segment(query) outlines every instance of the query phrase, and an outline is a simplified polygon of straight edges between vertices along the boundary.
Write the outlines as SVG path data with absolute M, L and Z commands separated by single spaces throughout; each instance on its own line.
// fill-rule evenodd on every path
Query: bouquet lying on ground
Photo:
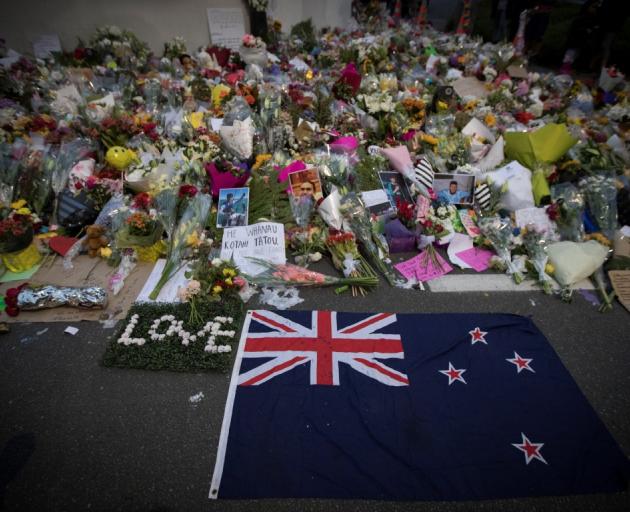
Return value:
M 523 276 L 513 263 L 511 258 L 510 245 L 512 241 L 512 228 L 510 219 L 496 215 L 489 217 L 480 217 L 478 220 L 478 226 L 482 234 L 491 244 L 498 256 L 506 267 L 506 272 L 511 275 L 517 285 L 523 281 Z
M 262 286 L 337 286 L 341 287 L 348 286 L 356 286 L 364 288 L 371 288 L 377 286 L 379 279 L 375 276 L 338 278 L 315 272 L 299 266 L 291 264 L 276 264 L 258 258 L 248 257 L 249 260 L 265 268 L 263 272 L 255 276 L 248 276 L 247 279 L 251 283 Z
M 336 232 L 332 230 L 326 240 L 326 246 L 331 254 L 334 266 L 339 270 L 341 270 L 346 278 L 377 278 L 375 272 L 369 264 L 359 252 L 356 242 L 356 238 L 352 233 Z M 352 292 L 353 296 L 361 295 L 364 296 L 368 290 L 364 287 L 358 286 L 352 286 Z
M 544 293 L 551 294 L 553 289 L 552 278 L 546 272 L 546 267 L 548 260 L 548 256 L 546 250 L 547 243 L 544 233 L 538 231 L 531 225 L 521 232 L 524 246 L 529 257 L 531 263 L 538 275 L 538 279 L 543 289 Z

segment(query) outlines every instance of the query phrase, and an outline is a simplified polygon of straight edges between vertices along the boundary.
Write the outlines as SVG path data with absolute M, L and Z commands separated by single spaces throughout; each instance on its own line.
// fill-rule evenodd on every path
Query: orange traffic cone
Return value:
M 466 34 L 470 33 L 471 27 L 471 0 L 464 0 L 463 5 L 463 10 L 456 30 L 456 34 Z

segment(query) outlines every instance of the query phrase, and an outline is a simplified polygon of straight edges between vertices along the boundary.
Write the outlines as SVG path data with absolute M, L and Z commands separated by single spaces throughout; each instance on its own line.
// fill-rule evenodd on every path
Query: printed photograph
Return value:
M 388 171 L 384 172 L 379 172 L 379 177 L 384 190 L 392 207 L 395 208 L 397 200 L 401 200 L 411 202 L 411 194 L 401 174 L 394 171 Z
M 298 197 L 302 200 L 311 200 L 315 203 L 318 203 L 323 197 L 321 181 L 317 169 L 305 169 L 305 170 L 294 172 L 289 174 L 290 185 L 291 191 L 294 197 Z
M 474 184 L 475 180 L 474 176 L 463 174 L 436 174 L 435 176 L 433 188 L 439 202 L 447 204 L 462 205 L 472 205 L 473 201 Z
M 217 227 L 222 228 L 244 226 L 248 224 L 249 188 L 246 187 L 242 188 L 236 188 L 220 189 L 219 194 L 217 220 Z

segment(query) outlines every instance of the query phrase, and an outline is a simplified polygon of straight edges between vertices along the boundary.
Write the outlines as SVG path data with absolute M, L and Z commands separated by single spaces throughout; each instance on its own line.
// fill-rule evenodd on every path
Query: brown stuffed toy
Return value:
M 91 225 L 86 228 L 86 238 L 83 243 L 87 250 L 89 257 L 99 257 L 100 249 L 107 246 L 109 242 L 108 238 L 104 234 L 106 229 L 102 226 L 96 225 Z

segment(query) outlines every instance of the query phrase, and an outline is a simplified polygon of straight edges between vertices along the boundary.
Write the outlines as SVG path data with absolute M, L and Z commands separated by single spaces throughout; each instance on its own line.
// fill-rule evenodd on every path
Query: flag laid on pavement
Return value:
M 461 500 L 621 491 L 627 484 L 630 464 L 542 334 L 529 319 L 513 315 L 481 314 L 364 314 L 327 312 L 284 312 L 250 311 L 245 322 L 230 386 L 210 495 L 214 498 L 354 498 L 404 500 Z

